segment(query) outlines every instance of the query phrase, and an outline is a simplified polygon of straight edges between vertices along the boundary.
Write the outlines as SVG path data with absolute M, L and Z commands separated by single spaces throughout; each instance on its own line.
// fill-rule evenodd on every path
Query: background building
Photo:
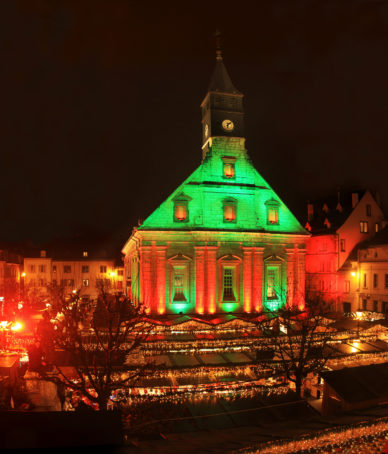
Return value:
M 312 233 L 306 244 L 306 290 L 310 296 L 319 295 L 326 301 L 333 304 L 333 308 L 338 311 L 350 312 L 355 309 L 357 305 L 352 297 L 357 288 L 358 284 L 352 273 L 354 272 L 350 260 L 351 254 L 360 243 L 376 234 L 384 225 L 384 214 L 379 204 L 370 190 L 345 193 L 338 192 L 336 196 L 308 204 L 308 219 L 305 227 Z
M 102 283 L 105 289 L 115 293 L 121 293 L 123 289 L 123 268 L 117 260 L 98 250 L 85 247 L 62 247 L 58 245 L 50 250 L 37 250 L 24 258 L 24 287 L 26 297 L 38 299 L 47 295 L 48 287 L 53 284 L 64 287 L 68 293 L 79 290 L 81 297 L 85 300 L 92 300 L 97 299 Z
M 23 259 L 21 255 L 6 248 L 1 248 L 0 251 L 0 316 L 4 316 L 14 311 L 21 298 L 21 280 Z
M 215 70 L 206 96 L 202 103 L 202 163 L 133 233 L 122 250 L 125 256 L 126 291 L 133 301 L 144 303 L 147 311 L 154 313 L 199 313 L 272 311 L 286 304 L 304 307 L 305 271 L 305 243 L 308 233 L 297 220 L 253 166 L 245 148 L 244 128 L 243 95 L 234 87 L 223 63 L 220 50 L 218 50 Z

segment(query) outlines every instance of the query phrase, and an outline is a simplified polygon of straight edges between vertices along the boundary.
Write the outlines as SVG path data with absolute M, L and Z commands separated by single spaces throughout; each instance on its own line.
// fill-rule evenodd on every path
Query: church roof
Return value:
M 245 151 L 235 158 L 235 175 L 233 179 L 224 178 L 223 169 L 225 157 L 229 152 L 222 147 L 228 142 L 220 141 L 219 147 L 213 143 L 212 151 L 208 153 L 202 163 L 138 228 L 138 230 L 176 230 L 187 231 L 200 230 L 265 232 L 299 234 L 308 234 L 283 202 L 253 166 Z M 178 222 L 174 217 L 174 206 L 186 203 L 188 210 L 187 218 L 182 222 Z M 224 218 L 224 204 L 234 204 L 236 211 L 236 218 L 231 222 L 226 222 Z M 268 223 L 268 210 L 276 206 L 279 222 L 272 224 Z
M 216 61 L 216 65 L 211 80 L 208 91 L 213 91 L 227 93 L 237 94 L 241 94 L 234 86 L 224 64 L 222 59 L 218 58 Z

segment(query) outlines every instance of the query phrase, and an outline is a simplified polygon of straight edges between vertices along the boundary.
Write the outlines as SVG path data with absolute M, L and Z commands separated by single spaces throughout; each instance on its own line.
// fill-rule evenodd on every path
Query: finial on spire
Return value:
M 221 32 L 217 29 L 214 35 L 216 39 L 216 60 L 221 60 L 222 62 L 222 58 L 221 39 Z

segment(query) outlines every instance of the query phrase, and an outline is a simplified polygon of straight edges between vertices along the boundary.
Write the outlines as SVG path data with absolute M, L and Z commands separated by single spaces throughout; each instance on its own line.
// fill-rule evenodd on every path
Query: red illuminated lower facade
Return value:
M 269 234 L 254 232 L 144 231 L 136 230 L 123 249 L 125 255 L 124 262 L 127 294 L 133 302 L 143 304 L 148 314 L 203 314 L 274 311 L 284 306 L 304 308 L 305 276 L 305 235 Z

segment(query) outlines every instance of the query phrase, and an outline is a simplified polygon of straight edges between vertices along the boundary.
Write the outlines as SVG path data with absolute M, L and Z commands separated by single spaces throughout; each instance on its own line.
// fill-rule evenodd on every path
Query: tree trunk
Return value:
M 297 375 L 296 377 L 295 384 L 295 391 L 298 399 L 300 399 L 303 397 L 301 396 L 302 390 L 302 377 L 301 377 Z

